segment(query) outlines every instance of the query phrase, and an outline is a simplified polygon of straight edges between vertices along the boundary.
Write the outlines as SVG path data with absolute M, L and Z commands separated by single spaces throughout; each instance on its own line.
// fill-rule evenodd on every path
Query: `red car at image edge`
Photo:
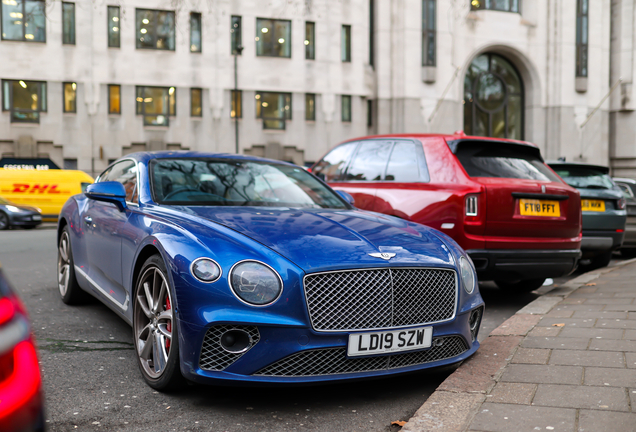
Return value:
M 357 208 L 388 214 L 435 228 L 453 238 L 471 256 L 480 280 L 494 280 L 501 289 L 525 292 L 539 288 L 546 279 L 566 275 L 574 270 L 580 257 L 581 229 L 581 208 L 579 192 L 566 184 L 544 161 L 537 146 L 524 141 L 467 136 L 459 132 L 453 135 L 427 134 L 405 134 L 364 137 L 350 140 L 336 146 L 310 169 L 335 189 L 350 193 Z
M 0 432 L 14 432 L 41 431 L 45 430 L 43 407 L 42 384 L 37 354 L 25 308 L 11 289 L 0 267 Z

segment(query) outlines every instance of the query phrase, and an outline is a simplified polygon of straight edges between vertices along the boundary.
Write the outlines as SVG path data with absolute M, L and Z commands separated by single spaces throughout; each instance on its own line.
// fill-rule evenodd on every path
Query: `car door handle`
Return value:
M 84 219 L 86 224 L 90 226 L 91 225 L 93 221 L 92 217 L 88 216 L 85 216 Z

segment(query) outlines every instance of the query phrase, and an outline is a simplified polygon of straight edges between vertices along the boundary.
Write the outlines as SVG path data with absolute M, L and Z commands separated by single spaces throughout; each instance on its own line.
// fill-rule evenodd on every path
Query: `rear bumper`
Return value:
M 500 280 L 513 281 L 543 278 L 555 278 L 569 274 L 575 269 L 582 252 L 578 249 L 566 250 L 518 250 L 498 249 L 496 250 L 468 250 L 467 252 L 475 264 L 479 280 Z
M 584 254 L 588 252 L 599 252 L 599 253 L 619 248 L 623 242 L 625 234 L 624 232 L 616 232 L 616 230 L 583 230 L 583 236 L 581 244 L 581 249 Z

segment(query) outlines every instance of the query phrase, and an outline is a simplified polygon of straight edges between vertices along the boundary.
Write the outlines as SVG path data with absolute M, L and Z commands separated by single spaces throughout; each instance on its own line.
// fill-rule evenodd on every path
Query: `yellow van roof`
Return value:
M 0 178 L 24 178 L 26 177 L 34 179 L 54 179 L 59 181 L 68 180 L 86 180 L 89 182 L 93 182 L 93 178 L 83 171 L 77 170 L 64 170 L 60 169 L 42 170 L 19 170 L 0 168 Z

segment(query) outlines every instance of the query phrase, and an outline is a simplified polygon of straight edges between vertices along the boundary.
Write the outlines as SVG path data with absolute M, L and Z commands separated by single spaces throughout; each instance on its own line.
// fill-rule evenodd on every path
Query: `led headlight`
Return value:
M 222 273 L 220 268 L 218 264 L 212 260 L 207 258 L 199 258 L 192 263 L 191 268 L 191 272 L 195 278 L 201 281 L 206 283 L 210 283 L 218 280 Z
M 236 296 L 241 300 L 251 305 L 262 306 L 273 303 L 282 294 L 282 281 L 276 272 L 266 265 L 253 261 L 244 261 L 235 265 L 230 272 L 230 285 Z
M 19 208 L 11 205 L 6 205 L 5 207 L 8 211 L 16 213 L 23 211 Z
M 460 272 L 463 286 L 465 290 L 470 295 L 474 290 L 476 284 L 476 280 L 474 271 L 472 266 L 468 259 L 463 256 L 461 256 L 459 261 L 460 265 Z

